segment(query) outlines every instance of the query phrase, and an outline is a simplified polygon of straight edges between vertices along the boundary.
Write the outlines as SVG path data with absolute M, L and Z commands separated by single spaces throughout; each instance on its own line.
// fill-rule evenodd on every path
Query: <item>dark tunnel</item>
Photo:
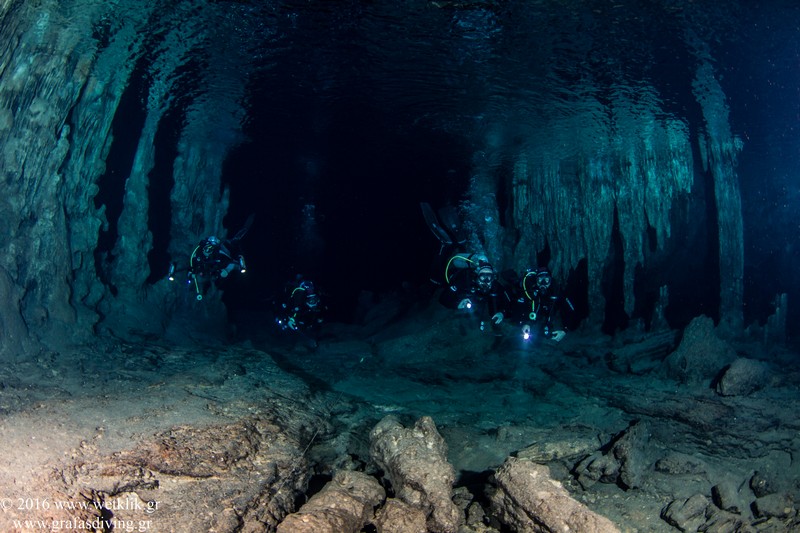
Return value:
M 312 124 L 318 117 L 298 112 L 284 117 L 255 107 L 247 133 L 250 139 L 227 158 L 223 178 L 231 192 L 230 209 L 225 221 L 227 232 L 234 233 L 250 212 L 256 214 L 254 225 L 243 242 L 250 275 L 225 291 L 225 302 L 230 308 L 262 309 L 279 294 L 285 284 L 299 275 L 315 280 L 331 300 L 331 315 L 345 321 L 352 320 L 360 292 L 393 293 L 405 287 L 423 287 L 429 277 L 430 264 L 440 245 L 425 224 L 419 204 L 425 201 L 437 206 L 460 201 L 469 181 L 469 148 L 450 137 L 407 126 L 378 109 L 360 106 L 354 102 L 327 110 L 327 124 L 321 131 Z

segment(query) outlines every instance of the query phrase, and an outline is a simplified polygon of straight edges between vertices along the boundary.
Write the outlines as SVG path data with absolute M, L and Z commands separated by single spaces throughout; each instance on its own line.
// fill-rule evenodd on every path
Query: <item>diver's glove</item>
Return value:
M 458 305 L 458 309 L 469 309 L 472 307 L 472 303 L 470 299 L 466 298 L 465 297 Z
M 554 330 L 551 335 L 551 339 L 555 341 L 555 342 L 559 342 L 565 337 L 566 333 L 565 331 L 561 330 Z
M 503 321 L 504 317 L 503 313 L 501 312 L 497 312 L 492 316 L 492 320 L 494 324 L 499 324 Z
M 294 317 L 290 317 L 287 324 L 289 328 L 293 330 L 297 330 L 297 327 L 296 322 Z
M 526 324 L 522 327 L 522 335 L 524 340 L 529 340 L 531 335 L 531 329 L 530 325 Z

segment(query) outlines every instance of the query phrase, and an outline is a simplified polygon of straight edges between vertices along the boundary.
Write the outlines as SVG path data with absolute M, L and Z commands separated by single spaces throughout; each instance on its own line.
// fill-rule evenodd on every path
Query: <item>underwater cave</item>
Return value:
M 792 2 L 598 1 L 206 1 L 5 0 L 0 5 L 0 153 L 5 177 L 0 236 L 0 441 L 8 452 L 0 472 L 0 530 L 83 529 L 98 531 L 401 531 L 470 532 L 554 530 L 619 531 L 792 531 L 800 528 L 799 424 L 800 342 L 800 69 L 800 8 Z

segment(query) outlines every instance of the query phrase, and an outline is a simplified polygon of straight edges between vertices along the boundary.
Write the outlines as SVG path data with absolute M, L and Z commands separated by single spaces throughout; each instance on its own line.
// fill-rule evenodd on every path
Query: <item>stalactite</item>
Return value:
M 588 224 L 592 207 L 597 207 L 598 192 L 599 182 L 583 178 L 581 174 L 588 170 L 579 162 L 548 157 L 544 154 L 527 153 L 519 155 L 514 169 L 513 190 L 514 200 L 514 222 L 520 233 L 520 240 L 514 252 L 514 267 L 521 272 L 525 267 L 535 266 L 536 253 L 549 243 L 551 254 L 550 268 L 557 279 L 564 279 L 571 268 L 575 267 L 581 258 L 588 258 L 590 285 L 590 300 L 598 301 L 601 295 L 599 281 L 602 276 L 602 265 L 607 249 L 603 249 L 601 254 L 595 254 L 596 249 L 586 244 L 598 239 L 607 245 L 610 240 L 611 221 L 605 224 Z
M 527 186 L 529 181 L 527 156 L 524 152 L 517 155 L 512 172 L 512 178 L 510 194 L 513 211 L 512 215 L 514 224 L 519 228 L 518 222 L 520 218 L 527 218 L 530 210 L 531 198 L 531 194 L 530 187 Z M 514 261 L 512 268 L 519 272 L 524 271 L 526 264 L 530 262 L 530 254 L 523 250 L 519 250 L 520 241 L 515 244 L 512 254 Z M 526 233 L 533 234 L 536 232 L 530 230 Z
M 122 6 L 100 2 L 86 2 L 78 12 L 60 2 L 4 3 L 0 28 L 0 134 L 5 181 L 8 185 L 3 219 L 8 226 L 5 259 L 0 264 L 13 283 L 6 294 L 19 300 L 7 302 L 10 308 L 19 308 L 24 320 L 44 336 L 68 338 L 81 328 L 63 328 L 79 318 L 88 335 L 100 316 L 120 316 L 119 310 L 156 317 L 145 283 L 148 272 L 147 254 L 152 246 L 147 224 L 148 175 L 153 163 L 153 136 L 170 102 L 169 95 L 188 56 L 194 59 L 208 43 L 201 28 L 206 20 L 193 3 L 182 2 L 161 13 L 148 2 L 131 1 Z M 127 179 L 123 209 L 118 221 L 118 237 L 107 279 L 120 291 L 115 295 L 97 277 L 93 255 L 97 247 L 98 229 L 105 223 L 103 206 L 94 208 L 98 178 L 105 170 L 105 161 L 113 141 L 111 123 L 137 60 L 146 52 L 152 67 L 147 119 L 131 173 Z M 219 185 L 220 147 L 214 149 L 213 173 Z M 222 215 L 215 209 L 214 222 L 219 222 L 226 206 L 224 202 Z M 147 35 L 160 39 L 155 47 Z M 23 250 L 18 249 L 21 242 L 32 243 Z M 204 6 L 218 14 L 219 6 Z
M 149 272 L 146 255 L 152 244 L 152 236 L 147 229 L 148 198 L 147 194 L 148 174 L 152 168 L 154 157 L 154 138 L 162 113 L 161 109 L 149 110 L 145 125 L 142 131 L 130 175 L 126 181 L 124 200 L 124 207 L 119 219 L 118 226 L 119 237 L 114 249 L 114 261 L 112 265 L 112 279 L 115 285 L 120 288 L 120 296 L 125 299 L 131 298 L 141 291 Z
M 563 279 L 583 258 L 587 259 L 589 270 L 590 323 L 602 322 L 603 302 L 602 279 L 611 245 L 611 232 L 615 207 L 619 215 L 620 231 L 623 240 L 625 308 L 628 313 L 633 313 L 635 267 L 645 260 L 646 234 L 649 228 L 653 228 L 658 246 L 662 248 L 671 235 L 670 216 L 675 202 L 688 193 L 693 183 L 692 158 L 687 126 L 676 119 L 656 119 L 656 104 L 634 105 L 621 94 L 614 104 L 615 114 L 608 123 L 597 119 L 597 109 L 587 108 L 583 123 L 592 125 L 580 133 L 592 141 L 579 141 L 573 154 L 565 154 L 551 146 L 536 144 L 517 155 L 512 188 L 515 224 L 520 230 L 520 240 L 514 251 L 514 263 L 517 268 L 530 261 L 533 254 L 548 242 L 552 255 L 550 266 L 556 276 Z
M 106 290 L 98 307 L 105 316 L 103 327 L 125 334 L 129 323 L 135 323 L 139 330 L 160 333 L 178 291 L 167 283 L 152 286 L 147 283 L 149 268 L 147 257 L 152 247 L 153 238 L 149 230 L 149 194 L 156 151 L 163 149 L 156 136 L 164 129 L 169 130 L 173 126 L 165 119 L 187 88 L 179 84 L 186 74 L 178 74 L 186 69 L 187 58 L 202 56 L 201 46 L 205 44 L 200 31 L 196 31 L 201 17 L 189 18 L 191 6 L 179 2 L 167 13 L 143 5 L 134 9 L 138 23 L 134 31 L 140 38 L 128 39 L 129 52 L 122 49 L 116 59 L 120 69 L 129 71 L 137 64 L 137 75 L 145 77 L 147 82 L 132 81 L 143 88 L 144 117 L 129 174 L 126 176 L 122 210 L 118 217 L 117 238 L 112 254 L 114 258 L 108 273 L 109 280 L 119 292 L 113 295 Z M 120 31 L 114 39 L 124 43 L 129 36 Z M 123 85 L 119 92 L 132 89 Z M 105 72 L 108 78 L 115 79 L 111 73 Z M 119 309 L 125 309 L 125 315 L 121 316 Z
M 657 121 L 653 118 L 644 121 L 639 116 L 638 133 L 629 137 L 615 157 L 618 170 L 614 173 L 621 178 L 616 180 L 616 200 L 624 246 L 625 278 L 625 310 L 630 315 L 634 308 L 634 297 L 633 284 L 635 266 L 645 262 L 646 235 L 649 226 L 655 230 L 657 246 L 662 247 L 671 234 L 670 215 L 673 204 L 682 194 L 688 194 L 693 182 L 692 156 L 687 127 L 677 120 Z
M 97 179 L 105 171 L 105 161 L 113 140 L 111 130 L 112 121 L 122 95 L 129 81 L 133 65 L 130 56 L 138 56 L 142 44 L 134 20 L 127 20 L 109 40 L 109 44 L 99 52 L 93 65 L 84 65 L 87 79 L 79 100 L 73 109 L 70 124 L 64 126 L 70 130 L 72 150 L 63 170 L 65 181 L 65 208 L 69 222 L 69 237 L 73 269 L 72 299 L 78 313 L 85 316 L 83 321 L 93 325 L 98 319 L 95 309 L 106 294 L 107 288 L 98 280 L 93 255 L 99 232 L 105 220 L 103 208 L 95 210 L 92 203 L 98 192 Z
M 701 107 L 705 124 L 705 135 L 701 135 L 698 140 L 705 170 L 713 176 L 716 207 L 719 251 L 720 297 L 720 322 L 732 332 L 739 332 L 743 324 L 743 278 L 744 264 L 743 231 L 741 196 L 736 168 L 737 155 L 742 147 L 742 142 L 731 134 L 729 122 L 728 110 L 723 91 L 715 77 L 710 63 L 702 62 L 698 68 L 693 85 L 695 96 Z
M 536 208 L 539 198 L 535 196 L 540 191 L 535 191 L 530 180 L 528 156 L 525 151 L 517 154 L 513 170 L 511 191 L 513 211 L 513 222 L 519 233 L 519 239 L 512 252 L 509 266 L 518 272 L 523 272 L 528 268 L 534 268 L 541 265 L 536 264 L 537 253 L 546 246 L 544 227 L 544 213 Z
M 181 92 L 179 71 L 187 66 L 188 58 L 203 55 L 203 33 L 195 30 L 203 19 L 202 14 L 195 12 L 189 22 L 178 24 L 181 18 L 170 16 L 164 23 L 163 44 L 152 57 L 148 69 L 149 84 L 145 122 L 139 140 L 131 172 L 126 182 L 124 204 L 118 225 L 119 238 L 114 249 L 115 260 L 113 265 L 112 280 L 124 293 L 122 299 L 141 301 L 146 297 L 146 281 L 150 273 L 147 256 L 152 247 L 153 238 L 148 229 L 148 185 L 155 158 L 155 137 L 168 111 L 181 104 L 173 96 Z M 177 6 L 177 9 L 187 9 L 187 6 Z
M 462 211 L 466 214 L 465 229 L 469 237 L 467 243 L 468 251 L 483 254 L 498 267 L 504 268 L 505 253 L 503 248 L 504 234 L 500 223 L 497 199 L 497 179 L 495 172 L 497 165 L 491 155 L 481 152 L 475 155 L 473 174 L 470 182 L 469 199 L 462 204 Z

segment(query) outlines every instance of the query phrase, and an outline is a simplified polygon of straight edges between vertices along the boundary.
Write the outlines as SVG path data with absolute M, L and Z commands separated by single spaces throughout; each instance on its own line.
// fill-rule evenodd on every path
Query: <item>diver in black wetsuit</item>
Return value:
M 495 331 L 508 312 L 511 303 L 511 299 L 506 289 L 498 279 L 497 273 L 484 254 L 472 253 L 455 253 L 456 248 L 462 247 L 467 240 L 462 234 L 457 214 L 453 208 L 447 207 L 438 210 L 438 216 L 428 203 L 420 203 L 427 225 L 441 244 L 440 250 L 433 263 L 431 281 L 435 285 L 446 286 L 439 299 L 440 303 L 446 307 L 460 310 L 476 318 L 482 331 L 486 329 L 487 321 Z
M 186 270 L 187 274 L 187 283 L 194 285 L 198 302 L 204 298 L 211 284 L 228 277 L 234 270 L 244 274 L 246 270 L 245 260 L 240 250 L 240 242 L 247 232 L 252 224 L 255 215 L 250 215 L 245 224 L 231 240 L 222 240 L 215 236 L 210 236 L 201 240 L 192 252 L 189 261 L 189 266 Z M 169 269 L 168 279 L 172 281 L 176 272 L 176 264 L 172 263 Z
M 485 330 L 488 321 L 494 330 L 504 319 L 508 311 L 511 301 L 506 289 L 498 280 L 496 272 L 483 254 L 455 254 L 447 263 L 444 276 L 447 286 L 441 295 L 440 302 L 446 307 L 465 311 L 478 318 L 480 330 Z
M 285 299 L 276 311 L 276 321 L 280 328 L 307 332 L 316 330 L 323 322 L 323 314 L 326 308 L 321 303 L 320 296 L 313 282 L 306 280 L 298 279 L 298 281 L 287 286 Z
M 215 282 L 221 278 L 227 278 L 229 274 L 235 270 L 244 273 L 246 268 L 243 256 L 239 253 L 236 245 L 238 241 L 222 241 L 213 235 L 201 240 L 190 257 L 190 265 L 187 278 L 195 284 L 199 301 L 206 292 L 211 282 Z
M 543 336 L 558 342 L 562 340 L 566 334 L 564 330 L 556 325 L 554 321 L 560 299 L 555 293 L 550 272 L 545 268 L 540 268 L 528 271 L 515 285 L 515 292 L 513 302 L 513 317 L 522 327 L 523 339 L 528 340 L 534 334 L 533 327 L 538 326 Z

